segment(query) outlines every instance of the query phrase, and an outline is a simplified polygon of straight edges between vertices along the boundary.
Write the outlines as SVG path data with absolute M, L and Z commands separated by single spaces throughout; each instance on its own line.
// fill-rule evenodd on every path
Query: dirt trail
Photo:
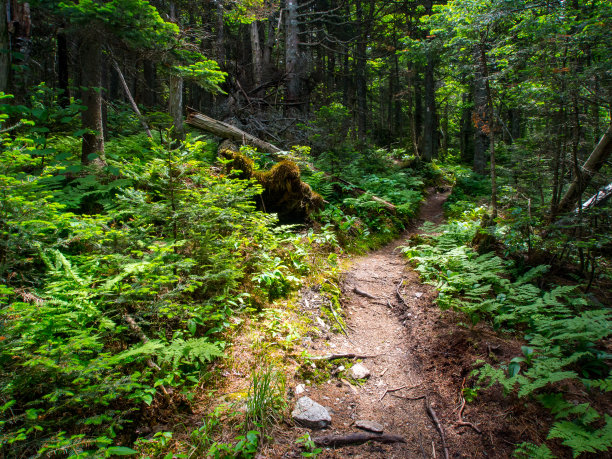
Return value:
M 410 350 L 411 321 L 419 316 L 419 309 L 431 301 L 434 294 L 431 288 L 420 284 L 414 272 L 406 269 L 406 261 L 397 247 L 406 243 L 407 237 L 419 230 L 415 229 L 406 233 L 403 237 L 377 251 L 356 259 L 343 281 L 343 307 L 347 317 L 348 337 L 337 333 L 324 343 L 313 343 L 315 352 L 354 353 L 377 356 L 364 359 L 363 363 L 372 374 L 363 386 L 351 388 L 348 384 L 333 380 L 328 384 L 310 387 L 306 395 L 332 410 L 332 426 L 324 432 L 312 432 L 311 436 L 335 434 L 339 435 L 359 431 L 353 424 L 359 420 L 375 421 L 383 426 L 386 433 L 402 436 L 407 442 L 387 445 L 373 443 L 327 450 L 319 457 L 361 457 L 365 458 L 444 457 L 440 436 L 426 411 L 424 399 L 410 400 L 406 398 L 427 395 L 435 412 L 436 406 L 435 390 L 428 386 L 421 370 L 421 365 Z M 425 221 L 442 222 L 442 205 L 447 195 L 432 192 L 422 207 L 417 226 Z M 354 288 L 377 297 L 373 299 L 354 292 Z M 397 289 L 401 282 L 400 292 L 405 304 L 397 297 Z

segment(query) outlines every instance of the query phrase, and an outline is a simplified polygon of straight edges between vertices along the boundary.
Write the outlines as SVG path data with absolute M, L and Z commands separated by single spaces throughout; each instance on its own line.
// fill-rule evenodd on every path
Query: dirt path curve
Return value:
M 440 436 L 425 409 L 425 399 L 411 400 L 406 398 L 428 395 L 435 411 L 436 403 L 432 388 L 428 388 L 420 369 L 421 365 L 410 350 L 411 320 L 418 316 L 419 303 L 431 302 L 432 289 L 422 285 L 413 271 L 406 269 L 406 262 L 397 246 L 404 245 L 407 237 L 419 230 L 413 229 L 392 243 L 377 251 L 356 259 L 343 281 L 343 308 L 347 315 L 348 337 L 341 334 L 334 335 L 320 348 L 335 353 L 356 353 L 377 356 L 364 359 L 363 363 L 372 373 L 366 383 L 359 387 L 351 387 L 345 383 L 326 384 L 310 388 L 308 396 L 332 410 L 332 427 L 323 433 L 313 432 L 312 436 L 336 434 L 340 435 L 359 431 L 354 424 L 358 420 L 374 421 L 382 425 L 386 433 L 402 436 L 407 442 L 386 445 L 375 443 L 327 450 L 319 457 L 358 457 L 367 458 L 444 457 Z M 442 222 L 442 205 L 447 195 L 432 191 L 421 209 L 416 228 L 425 221 Z M 376 297 L 374 299 L 355 293 L 354 288 Z M 396 293 L 401 281 L 400 292 L 406 304 L 402 304 Z

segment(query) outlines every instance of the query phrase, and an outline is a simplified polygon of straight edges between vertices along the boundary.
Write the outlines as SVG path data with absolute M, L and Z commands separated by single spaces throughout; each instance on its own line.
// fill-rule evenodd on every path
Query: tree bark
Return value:
M 59 103 L 62 107 L 67 108 L 70 102 L 69 83 L 69 60 L 67 38 L 64 29 L 63 31 L 64 25 L 57 31 L 57 54 L 58 76 L 58 87 L 62 92 L 59 97 Z
M 146 59 L 143 64 L 143 74 L 146 86 L 144 96 L 144 102 L 148 108 L 155 106 L 157 102 L 157 83 L 156 64 L 150 60 Z
M 493 102 L 489 81 L 488 69 L 484 44 L 481 42 L 479 46 L 480 54 L 480 66 L 485 82 L 486 103 L 488 110 L 489 124 L 488 128 L 489 134 L 490 164 L 491 190 L 491 195 L 492 217 L 494 220 L 497 216 L 497 194 L 495 152 L 495 132 L 496 126 Z
M 101 46 L 98 37 L 94 36 L 85 36 L 80 46 L 80 55 L 82 74 L 82 85 L 86 87 L 83 91 L 82 100 L 87 109 L 82 112 L 81 116 L 83 129 L 89 130 L 83 135 L 81 157 L 82 164 L 87 164 L 91 162 L 91 155 L 97 155 L 100 161 L 104 163 L 104 148 L 102 114 L 101 74 L 102 70 L 101 53 Z
M 300 54 L 299 51 L 299 31 L 298 8 L 298 4 L 297 0 L 286 0 L 286 9 L 285 40 L 285 55 L 286 65 L 285 70 L 287 75 L 286 92 L 286 96 L 287 102 L 294 103 L 299 101 L 301 96 Z
M 437 118 L 436 111 L 435 90 L 434 69 L 435 63 L 433 53 L 434 52 L 431 48 L 431 40 L 427 49 L 427 63 L 426 63 L 424 88 L 425 92 L 425 109 L 423 131 L 423 160 L 430 161 L 437 156 Z M 427 15 L 432 13 L 433 0 L 426 0 L 424 4 Z
M 584 164 L 582 165 L 580 174 L 575 174 L 574 178 L 568 189 L 562 198 L 555 212 L 550 215 L 552 220 L 556 215 L 570 211 L 575 205 L 578 199 L 586 189 L 594 175 L 598 172 L 608 159 L 612 151 L 612 123 L 608 128 Z
M 260 85 L 262 81 L 263 59 L 262 48 L 260 38 L 259 29 L 258 25 L 259 21 L 254 21 L 249 25 L 250 31 L 251 46 L 252 60 L 252 65 L 253 69 L 252 73 L 253 77 L 253 86 L 256 87 Z
M 6 13 L 7 9 L 7 0 L 0 0 L 0 91 L 7 92 L 9 83 L 10 69 L 10 42 L 8 30 L 7 17 Z
M 183 79 L 181 76 L 171 73 L 169 81 L 169 91 L 168 106 L 169 114 L 173 121 L 173 130 L 171 135 L 173 139 L 178 140 L 184 139 L 183 112 Z M 178 23 L 175 4 L 171 1 L 170 6 L 170 22 Z
M 487 130 L 490 129 L 490 123 L 487 111 L 486 79 L 484 74 L 480 56 L 480 51 L 478 45 L 474 50 L 474 57 L 476 66 L 474 74 L 474 110 L 472 115 L 474 127 L 473 171 L 484 176 L 486 167 L 486 151 L 488 144 L 488 139 Z

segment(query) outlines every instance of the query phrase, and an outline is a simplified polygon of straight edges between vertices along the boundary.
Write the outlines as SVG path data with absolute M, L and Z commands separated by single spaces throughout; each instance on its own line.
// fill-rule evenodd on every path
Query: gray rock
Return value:
M 305 384 L 298 384 L 295 389 L 295 394 L 298 395 L 302 394 L 305 390 Z
M 360 363 L 358 363 L 351 367 L 350 372 L 351 377 L 355 379 L 365 379 L 370 377 L 370 370 Z
M 364 430 L 369 431 L 376 433 L 383 433 L 384 429 L 384 427 L 380 424 L 374 421 L 364 420 L 359 420 L 355 422 L 355 426 L 359 428 Z
M 327 409 L 314 401 L 308 397 L 304 396 L 297 400 L 294 410 L 292 412 L 292 419 L 297 423 L 306 427 L 317 429 L 321 429 L 326 427 L 331 424 L 331 417 Z

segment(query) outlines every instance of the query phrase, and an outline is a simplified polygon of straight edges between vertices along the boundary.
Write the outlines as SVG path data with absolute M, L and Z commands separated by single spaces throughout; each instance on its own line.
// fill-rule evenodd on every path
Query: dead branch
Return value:
M 395 294 L 396 292 L 396 296 L 401 303 L 407 308 L 409 307 L 407 303 L 403 297 L 400 292 L 401 285 L 403 284 L 404 279 L 402 276 L 402 278 L 396 289 Z
M 361 290 L 354 286 L 353 288 L 353 292 L 361 296 L 363 296 L 372 299 L 381 299 L 378 297 L 374 296 L 367 292 Z
M 379 356 L 377 355 L 365 355 L 350 353 L 344 354 L 332 354 L 321 356 L 313 356 L 308 358 L 311 360 L 336 360 L 345 358 L 348 359 L 353 359 L 374 358 Z
M 406 388 L 406 385 L 393 389 L 385 389 L 384 393 L 382 395 L 379 400 L 380 402 L 384 398 L 387 393 L 399 391 L 400 390 Z
M 129 102 L 132 108 L 140 122 L 146 134 L 150 138 L 152 138 L 152 134 L 148 125 L 145 119 L 141 113 L 134 99 L 126 82 L 123 74 L 116 60 L 112 57 L 111 63 L 117 74 L 122 87 Z
M 360 433 L 352 433 L 345 435 L 331 435 L 313 438 L 314 443 L 319 446 L 335 447 L 356 444 L 361 444 L 369 441 L 373 441 L 383 443 L 407 443 L 402 437 L 396 435 L 388 434 Z
M 264 141 L 244 131 L 229 124 L 216 120 L 198 112 L 188 106 L 186 123 L 197 128 L 204 130 L 224 139 L 230 139 L 238 142 L 247 143 L 270 155 L 273 160 L 280 161 L 287 159 L 278 155 L 283 151 L 274 145 Z M 340 182 L 350 187 L 353 194 L 359 196 L 365 194 L 366 191 L 341 178 L 329 174 L 324 172 L 325 176 L 332 181 Z M 375 196 L 370 196 L 371 199 L 382 204 L 391 212 L 396 213 L 396 206 L 385 200 Z M 320 172 L 311 166 L 308 167 L 314 172 Z
M 444 432 L 436 414 L 433 408 L 429 402 L 429 400 L 426 396 L 426 408 L 427 412 L 431 418 L 435 425 L 440 435 L 445 459 L 449 459 L 449 454 Z
M 389 394 L 394 397 L 403 399 L 408 400 L 416 400 L 425 399 L 427 395 L 423 395 L 415 397 L 408 397 L 395 394 Z

